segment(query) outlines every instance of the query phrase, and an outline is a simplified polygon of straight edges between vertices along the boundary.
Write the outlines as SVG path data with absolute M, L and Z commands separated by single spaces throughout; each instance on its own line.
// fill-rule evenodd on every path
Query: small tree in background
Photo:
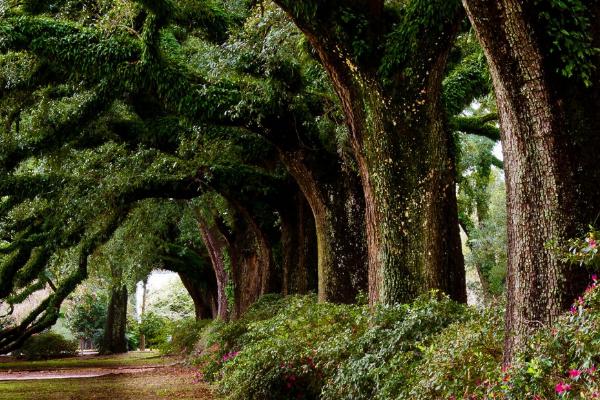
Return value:
M 75 337 L 82 341 L 91 340 L 93 346 L 97 348 L 101 342 L 106 322 L 108 298 L 107 294 L 103 291 L 96 288 L 86 286 L 82 286 L 80 290 L 74 295 L 71 301 L 67 304 L 65 314 L 67 325 Z

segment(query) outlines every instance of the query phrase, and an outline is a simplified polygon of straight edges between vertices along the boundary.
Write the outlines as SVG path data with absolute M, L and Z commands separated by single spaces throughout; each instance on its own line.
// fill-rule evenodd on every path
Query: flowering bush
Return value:
M 287 299 L 287 304 L 273 318 L 249 324 L 247 332 L 240 338 L 241 348 L 234 358 L 223 363 L 219 382 L 219 391 L 229 399 L 249 400 L 270 399 L 318 399 L 326 378 L 336 367 L 339 359 L 346 356 L 346 350 L 367 327 L 367 312 L 366 307 L 317 303 L 315 296 L 294 296 Z
M 234 321 L 226 322 L 219 320 L 214 321 L 201 332 L 195 356 L 196 358 L 195 363 L 201 365 L 204 379 L 210 382 L 219 379 L 224 362 L 229 360 L 223 358 L 229 354 L 235 354 L 243 345 L 242 341 L 249 328 L 250 324 L 256 322 L 270 319 L 280 311 L 285 305 L 287 301 L 280 295 L 270 294 L 261 297 L 240 319 Z
M 577 238 L 568 241 L 568 252 L 562 251 L 562 258 L 566 261 L 586 266 L 592 269 L 596 269 L 600 268 L 600 257 L 597 256 L 600 249 L 600 232 L 590 226 L 590 229 L 584 238 Z
M 491 382 L 495 382 L 502 378 L 500 368 L 503 353 L 504 311 L 501 307 L 496 306 L 482 312 L 475 313 L 468 321 L 454 323 L 437 336 L 427 350 L 413 373 L 415 380 L 408 390 L 407 398 L 416 399 L 483 399 Z
M 542 328 L 529 340 L 526 348 L 516 355 L 513 365 L 502 368 L 504 310 L 498 304 L 481 311 L 458 304 L 437 293 L 425 295 L 408 305 L 382 306 L 372 309 L 365 305 L 318 304 L 314 296 L 268 297 L 260 301 L 240 320 L 230 323 L 214 322 L 205 331 L 205 349 L 210 349 L 203 371 L 207 378 L 217 383 L 219 392 L 230 400 L 302 399 L 349 400 L 373 399 L 380 400 L 408 399 L 415 400 L 448 399 L 485 400 L 490 399 L 525 400 L 574 399 L 600 399 L 600 282 L 595 273 L 589 286 L 568 311 L 551 326 Z M 587 266 L 597 262 L 595 232 L 579 242 L 583 246 L 577 251 L 570 250 L 570 258 L 584 253 Z
M 519 399 L 532 399 L 536 400 L 561 398 L 568 399 L 589 399 L 600 398 L 600 375 L 597 370 L 600 363 L 600 289 L 598 279 L 595 275 L 593 280 L 583 296 L 577 299 L 570 312 L 565 314 L 552 326 L 539 331 L 528 343 L 527 348 L 517 355 L 514 365 L 506 370 L 505 379 L 488 388 L 488 398 Z

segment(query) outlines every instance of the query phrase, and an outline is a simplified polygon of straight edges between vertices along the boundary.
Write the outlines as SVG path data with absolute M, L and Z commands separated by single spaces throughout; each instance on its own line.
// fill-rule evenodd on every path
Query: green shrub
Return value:
M 270 399 L 317 399 L 326 379 L 335 368 L 339 357 L 344 357 L 345 349 L 363 332 L 367 325 L 367 313 L 365 307 L 319 303 L 314 296 L 295 296 L 286 299 L 287 304 L 273 318 L 248 324 L 248 331 L 239 338 L 240 350 L 225 354 L 221 360 L 222 365 L 221 378 L 218 382 L 220 390 L 229 399 L 249 400 Z
M 433 293 L 419 297 L 413 304 L 406 305 L 379 307 L 370 318 L 369 328 L 350 348 L 351 354 L 339 364 L 332 377 L 324 388 L 322 398 L 326 400 L 351 399 L 400 399 L 409 398 L 399 394 L 406 392 L 409 382 L 413 381 L 412 372 L 419 362 L 437 334 L 453 322 L 465 320 L 468 316 L 467 307 L 454 302 L 445 296 Z
M 140 334 L 145 334 L 146 346 L 149 348 L 159 348 L 167 343 L 169 336 L 168 320 L 152 312 L 147 312 L 144 316 L 138 328 Z
M 46 332 L 30 337 L 21 348 L 13 353 L 17 357 L 29 360 L 34 360 L 56 358 L 77 355 L 78 343 L 75 341 L 68 340 L 61 335 L 53 332 Z
M 569 312 L 560 317 L 554 325 L 539 331 L 528 343 L 527 348 L 517 355 L 514 364 L 503 373 L 503 377 L 487 389 L 487 394 L 507 399 L 522 399 L 526 398 L 539 399 L 565 398 L 572 399 L 593 399 L 600 398 L 600 375 L 597 370 L 600 362 L 600 283 L 594 275 L 594 280 L 583 295 L 577 299 Z
M 218 323 L 209 328 L 207 345 L 217 345 L 210 362 L 205 363 L 203 371 L 206 377 L 217 382 L 221 393 L 231 400 L 294 399 L 369 399 L 376 395 L 380 398 L 394 398 L 382 394 L 384 390 L 393 390 L 403 377 L 410 377 L 410 371 L 423 357 L 436 334 L 454 322 L 466 320 L 473 315 L 467 308 L 437 294 L 423 296 L 410 305 L 379 307 L 373 312 L 366 306 L 317 303 L 315 296 L 294 296 L 278 300 L 269 312 L 258 313 L 254 309 L 240 320 L 229 324 Z M 260 321 L 250 321 L 258 317 Z
M 406 399 L 415 400 L 448 399 L 505 399 L 509 400 L 582 399 L 600 398 L 600 374 L 597 370 L 600 359 L 600 283 L 594 276 L 594 282 L 576 302 L 571 311 L 560 317 L 553 326 L 544 328 L 532 337 L 527 348 L 517 354 L 515 363 L 507 369 L 502 369 L 503 335 L 503 308 L 496 306 L 480 311 L 456 303 L 438 294 L 424 295 L 410 305 L 380 306 L 373 310 L 366 306 L 319 304 L 313 296 L 294 296 L 283 299 L 268 299 L 239 320 L 231 323 L 216 322 L 209 325 L 202 333 L 207 356 L 203 371 L 206 377 L 216 382 L 220 393 L 230 400 L 303 399 L 343 400 L 377 399 L 382 400 Z
M 484 312 L 476 313 L 470 321 L 454 323 L 433 339 L 418 365 L 413 371 L 414 380 L 411 380 L 411 385 L 407 391 L 411 399 L 456 399 L 463 398 L 467 392 L 471 398 L 483 399 L 488 384 L 498 380 L 503 353 L 503 341 L 504 329 L 503 308 L 495 307 Z
M 226 322 L 219 320 L 214 321 L 200 334 L 199 347 L 200 352 L 197 356 L 196 363 L 202 365 L 203 373 L 206 380 L 213 381 L 217 379 L 216 374 L 220 372 L 222 365 L 222 360 L 225 355 L 234 353 L 242 347 L 240 340 L 248 330 L 248 326 L 252 323 L 269 319 L 276 315 L 287 303 L 288 300 L 279 294 L 269 294 L 263 296 L 255 303 L 250 308 L 240 319 L 234 321 Z
M 203 329 L 207 327 L 211 322 L 210 320 L 202 320 L 198 321 L 194 318 L 188 318 L 172 322 L 169 327 L 169 334 L 170 340 L 160 346 L 161 353 L 170 355 L 179 354 L 187 354 L 191 353 L 197 343 L 200 339 Z
M 125 334 L 127 342 L 128 350 L 134 350 L 139 348 L 139 342 L 140 338 L 139 327 L 140 325 L 136 319 L 132 316 L 128 316 L 127 321 L 126 330 L 126 334 Z
M 79 339 L 91 340 L 94 347 L 98 348 L 103 339 L 108 310 L 108 295 L 104 290 L 100 290 L 94 287 L 82 286 L 72 297 L 66 306 L 65 318 L 67 326 L 74 336 Z

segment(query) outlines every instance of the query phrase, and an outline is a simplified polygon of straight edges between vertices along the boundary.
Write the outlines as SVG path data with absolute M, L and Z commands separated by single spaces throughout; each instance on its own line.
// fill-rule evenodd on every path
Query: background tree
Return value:
M 508 285 L 506 363 L 510 362 L 516 349 L 522 346 L 533 330 L 554 320 L 584 288 L 583 271 L 553 255 L 543 244 L 549 240 L 562 241 L 577 235 L 577 230 L 596 220 L 600 212 L 597 200 L 600 179 L 593 149 L 598 147 L 600 128 L 596 115 L 599 108 L 598 75 L 600 36 L 595 22 L 600 16 L 599 2 L 567 1 L 529 2 L 464 0 L 464 4 L 488 60 L 498 102 L 508 193 Z

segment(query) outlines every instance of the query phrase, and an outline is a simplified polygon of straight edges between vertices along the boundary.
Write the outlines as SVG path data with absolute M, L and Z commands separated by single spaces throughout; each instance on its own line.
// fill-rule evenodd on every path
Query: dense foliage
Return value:
M 100 344 L 105 326 L 106 322 L 108 299 L 105 292 L 101 290 L 91 290 L 87 287 L 86 290 L 79 290 L 70 300 L 67 304 L 64 315 L 65 315 L 67 326 L 76 338 L 83 340 L 90 340 L 96 349 Z
M 205 378 L 216 383 L 221 394 L 228 399 L 416 399 L 550 399 L 559 398 L 590 399 L 599 394 L 597 370 L 600 338 L 600 286 L 595 279 L 572 309 L 553 325 L 542 329 L 509 367 L 502 367 L 503 331 L 502 309 L 497 306 L 481 311 L 465 307 L 437 294 L 426 296 L 409 305 L 379 308 L 374 312 L 363 306 L 343 306 L 317 303 L 313 297 L 264 298 L 238 321 L 227 324 L 216 322 L 203 329 L 196 359 Z
M 565 241 L 597 214 L 600 179 L 593 143 L 598 143 L 600 37 L 598 1 L 374 0 L 367 1 L 307 0 L 0 0 L 0 355 L 12 352 L 30 358 L 73 354 L 73 343 L 47 331 L 64 312 L 76 338 L 92 340 L 104 352 L 124 352 L 140 344 L 170 354 L 193 353 L 206 379 L 230 400 L 293 399 L 540 399 L 599 397 L 597 376 L 600 299 L 597 277 L 583 294 L 587 276 L 598 269 L 600 232 L 592 228 L 584 238 Z M 147 279 L 156 268 L 177 273 L 182 282 L 157 295 L 146 297 Z M 132 316 L 132 293 L 144 281 L 143 312 Z M 467 306 L 467 276 L 483 293 L 471 296 L 481 309 Z
M 55 358 L 72 356 L 77 355 L 78 343 L 75 341 L 68 340 L 59 334 L 52 332 L 46 332 L 30 337 L 18 351 L 14 352 L 14 356 L 30 360 L 35 360 Z

